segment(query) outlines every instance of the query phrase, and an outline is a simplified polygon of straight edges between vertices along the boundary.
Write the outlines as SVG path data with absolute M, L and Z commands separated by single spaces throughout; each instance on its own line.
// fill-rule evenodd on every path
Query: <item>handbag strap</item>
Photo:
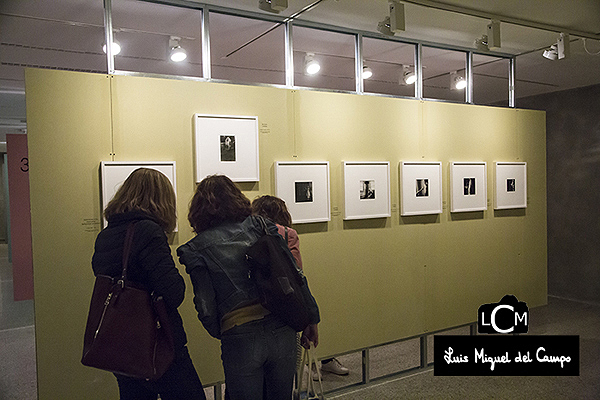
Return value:
M 131 246 L 133 241 L 133 237 L 135 228 L 135 222 L 133 222 L 128 225 L 126 234 L 125 236 L 123 253 L 122 260 L 122 274 L 119 283 L 123 286 L 127 278 L 127 272 L 128 262 L 131 251 Z
M 309 375 L 309 380 L 312 384 L 311 389 L 316 394 L 319 399 L 324 399 L 324 393 L 322 381 L 321 376 L 321 371 L 317 363 L 316 350 L 313 342 L 310 342 L 308 351 L 309 357 L 309 365 L 313 363 L 317 372 L 319 387 L 320 385 L 320 390 L 317 394 L 316 385 L 313 381 Z
M 268 234 L 268 230 L 266 222 L 264 218 L 265 217 L 259 216 L 261 215 L 256 215 L 256 216 L 260 223 L 263 231 L 263 234 L 266 235 Z
M 302 388 L 303 380 L 305 375 L 305 366 L 309 367 L 308 368 L 307 380 L 307 393 L 308 391 L 308 387 L 310 384 L 308 381 L 311 380 L 311 376 L 312 368 L 310 362 L 309 364 L 308 351 L 302 346 L 302 360 L 298 372 L 298 393 L 302 392 Z
M 287 245 L 288 242 L 288 228 L 286 227 L 284 227 L 285 233 L 285 241 Z
M 298 389 L 299 395 L 303 390 L 302 386 L 304 374 L 304 366 L 307 366 L 308 373 L 306 387 L 307 395 L 313 393 L 320 399 L 324 399 L 324 393 L 320 370 L 317 363 L 316 350 L 313 342 L 310 342 L 310 349 L 303 348 L 302 362 L 300 367 L 301 369 L 298 373 L 299 377 L 298 384 Z M 317 392 L 318 389 L 312 378 L 313 365 L 318 378 L 320 392 Z

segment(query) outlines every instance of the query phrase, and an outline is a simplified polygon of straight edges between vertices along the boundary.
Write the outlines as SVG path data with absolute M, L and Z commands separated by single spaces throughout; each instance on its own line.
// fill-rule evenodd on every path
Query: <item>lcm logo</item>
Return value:
M 526 302 L 519 302 L 515 295 L 506 295 L 497 303 L 492 303 L 481 305 L 478 311 L 478 333 L 495 334 L 524 333 L 528 333 L 529 316 L 529 312 Z

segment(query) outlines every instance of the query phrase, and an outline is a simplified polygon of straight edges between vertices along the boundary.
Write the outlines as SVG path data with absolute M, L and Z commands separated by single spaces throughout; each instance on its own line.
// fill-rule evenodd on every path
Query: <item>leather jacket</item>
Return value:
M 210 335 L 216 338 L 221 338 L 221 320 L 224 315 L 231 311 L 244 306 L 260 302 L 259 294 L 254 281 L 250 279 L 249 270 L 245 255 L 247 250 L 263 233 L 262 225 L 256 216 L 249 216 L 242 222 L 225 223 L 201 232 L 195 237 L 177 249 L 180 262 L 186 266 L 186 271 L 190 276 L 194 289 L 194 303 L 200 320 Z M 271 234 L 277 234 L 277 228 L 275 224 L 267 220 L 267 228 Z

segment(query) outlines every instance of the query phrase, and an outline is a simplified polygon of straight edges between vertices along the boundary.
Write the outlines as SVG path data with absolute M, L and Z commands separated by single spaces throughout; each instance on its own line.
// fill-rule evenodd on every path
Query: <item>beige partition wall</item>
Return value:
M 99 161 L 176 161 L 179 229 L 172 244 L 174 250 L 193 236 L 187 222 L 187 206 L 194 189 L 193 113 L 259 116 L 260 182 L 239 184 L 250 199 L 260 194 L 274 194 L 274 161 L 330 161 L 331 200 L 331 222 L 297 225 L 306 273 L 321 310 L 319 356 L 346 352 L 475 321 L 480 304 L 498 301 L 505 294 L 512 293 L 531 307 L 546 304 L 546 211 L 545 114 L 541 112 L 334 93 L 125 76 L 113 76 L 28 69 L 26 76 L 31 192 L 39 394 L 41 399 L 70 398 L 116 398 L 117 386 L 111 374 L 80 366 L 81 345 L 93 279 L 90 262 L 101 219 L 99 177 Z M 379 219 L 343 221 L 343 161 L 390 161 L 392 217 Z M 402 161 L 441 161 L 443 176 L 443 213 L 431 216 L 400 217 L 398 165 Z M 449 213 L 449 163 L 453 161 L 487 161 L 488 209 L 480 212 Z M 198 321 L 193 307 L 191 285 L 182 267 L 188 286 L 187 298 L 181 308 L 192 357 L 204 384 L 222 380 L 218 342 L 207 335 Z M 525 210 L 493 211 L 494 161 L 526 161 L 528 168 L 528 205 Z

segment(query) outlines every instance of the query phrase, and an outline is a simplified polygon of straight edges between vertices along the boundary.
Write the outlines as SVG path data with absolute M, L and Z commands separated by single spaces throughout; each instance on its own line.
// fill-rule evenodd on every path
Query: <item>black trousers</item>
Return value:
M 161 378 L 155 381 L 149 381 L 131 378 L 115 374 L 118 383 L 121 400 L 156 400 L 160 393 L 161 400 L 206 400 L 205 394 L 200 380 L 189 355 L 187 347 L 183 347 L 178 353 L 173 363 Z

